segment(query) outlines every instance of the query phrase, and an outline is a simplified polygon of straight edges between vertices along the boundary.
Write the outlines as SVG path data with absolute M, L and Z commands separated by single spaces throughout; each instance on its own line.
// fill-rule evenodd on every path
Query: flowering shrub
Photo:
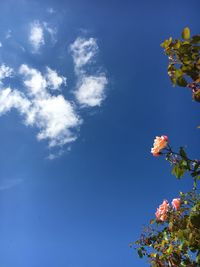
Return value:
M 191 191 L 186 193 L 180 192 L 179 197 L 173 199 L 170 205 L 168 200 L 163 200 L 162 204 L 156 209 L 155 217 L 150 222 L 149 226 L 145 228 L 139 239 L 130 246 L 134 245 L 140 258 L 147 257 L 151 267 L 196 267 L 200 266 L 200 193 L 197 186 L 200 179 L 200 160 L 190 159 L 182 146 L 176 153 L 169 144 L 168 137 L 164 135 L 155 138 L 151 153 L 155 156 L 164 156 L 172 167 L 172 172 L 177 179 L 181 179 L 185 173 L 189 174 L 193 180 L 193 187 Z M 184 28 L 182 35 L 182 40 L 173 40 L 171 37 L 161 44 L 169 58 L 168 73 L 173 84 L 185 87 L 192 89 L 193 100 L 200 102 L 200 35 L 191 37 L 189 28 Z
M 172 267 L 179 266 L 196 267 L 200 266 L 200 195 L 196 192 L 192 191 L 185 194 L 180 192 L 180 198 L 181 204 L 178 210 L 174 209 L 170 206 L 168 208 L 165 219 L 163 221 L 157 218 L 150 221 L 150 226 L 145 229 L 140 238 L 133 244 L 137 245 L 137 249 L 138 253 L 141 258 L 145 256 L 147 257 L 152 267 L 165 267 L 169 266 Z
M 168 57 L 169 61 L 168 68 L 168 74 L 174 86 L 178 85 L 182 87 L 187 87 L 192 90 L 192 96 L 195 101 L 200 102 L 200 74 L 199 76 L 200 70 L 200 35 L 190 36 L 190 30 L 187 26 L 182 33 L 182 39 L 172 39 L 172 37 L 164 41 L 161 45 L 163 48 L 165 53 Z
M 145 229 L 140 238 L 135 243 L 138 253 L 141 258 L 145 256 L 147 257 L 152 267 L 166 267 L 168 266 L 173 267 L 177 266 L 188 267 L 195 267 L 200 266 L 200 194 L 197 188 L 197 181 L 200 180 L 200 161 L 189 159 L 184 149 L 180 148 L 179 152 L 173 152 L 172 148 L 168 145 L 160 153 L 161 156 L 165 156 L 166 160 L 172 165 L 172 172 L 179 180 L 185 172 L 189 172 L 194 182 L 192 191 L 187 193 L 180 192 L 180 196 L 172 200 L 171 205 L 169 204 L 168 200 L 163 200 L 162 204 L 156 209 L 155 218 L 150 221 L 150 226 Z

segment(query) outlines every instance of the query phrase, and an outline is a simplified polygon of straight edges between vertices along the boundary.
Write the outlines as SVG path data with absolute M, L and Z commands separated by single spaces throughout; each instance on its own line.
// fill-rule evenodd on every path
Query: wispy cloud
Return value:
M 43 47 L 46 43 L 45 38 L 45 34 L 49 34 L 52 43 L 55 44 L 57 40 L 56 39 L 56 35 L 57 31 L 56 27 L 54 27 L 50 26 L 47 22 L 40 22 L 36 20 L 30 24 L 29 41 L 31 45 L 33 50 L 32 52 L 37 53 L 39 52 L 41 47 Z
M 97 54 L 99 49 L 95 38 L 90 38 L 88 39 L 79 37 L 74 42 L 70 47 L 70 52 L 71 50 L 75 67 L 75 71 L 78 80 L 77 84 L 77 88 L 75 92 L 76 99 L 82 107 L 91 107 L 100 106 L 102 102 L 105 98 L 105 90 L 108 83 L 105 73 L 101 72 L 98 72 L 91 75 L 88 71 L 86 67 L 92 63 L 94 63 L 94 59 Z
M 54 27 L 50 26 L 47 22 L 43 22 L 43 26 L 46 31 L 50 36 L 52 42 L 54 45 L 57 41 L 56 39 L 57 29 Z
M 8 66 L 4 64 L 3 64 L 1 65 L 0 66 L 0 84 L 2 84 L 2 80 L 5 78 L 10 77 L 13 75 L 13 69 Z
M 54 153 L 50 153 L 47 158 L 49 160 L 53 160 L 58 158 L 64 154 L 64 150 L 60 149 L 59 151 Z
M 51 14 L 55 13 L 56 11 L 51 7 L 50 6 L 47 10 L 48 13 Z
M 1 179 L 0 182 L 0 191 L 2 191 L 10 189 L 20 184 L 24 181 L 22 178 L 15 178 L 13 179 Z
M 70 47 L 72 54 L 75 66 L 75 70 L 79 72 L 81 71 L 82 67 L 91 62 L 92 58 L 93 60 L 96 54 L 98 50 L 98 45 L 97 47 L 96 39 L 92 38 L 87 39 L 85 38 L 78 37 Z
M 35 52 L 38 52 L 39 48 L 45 44 L 44 38 L 44 34 L 42 25 L 38 22 L 40 21 L 33 21 L 35 22 L 31 23 L 30 30 L 29 41 L 33 48 L 34 53 Z
M 12 32 L 9 28 L 9 31 L 8 29 L 5 35 L 5 39 L 7 39 L 11 38 L 12 34 Z

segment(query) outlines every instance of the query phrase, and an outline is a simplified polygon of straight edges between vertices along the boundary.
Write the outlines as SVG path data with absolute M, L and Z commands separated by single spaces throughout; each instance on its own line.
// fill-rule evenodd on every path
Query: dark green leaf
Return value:
M 191 176 L 194 177 L 200 175 L 200 171 L 195 171 L 191 173 Z
M 200 35 L 196 35 L 191 38 L 191 43 L 194 44 L 200 43 Z
M 200 214 L 195 214 L 191 216 L 190 219 L 191 222 L 194 226 L 195 227 L 199 229 L 200 227 Z
M 187 81 L 184 79 L 186 78 L 180 77 L 177 79 L 177 84 L 182 87 L 186 87 L 187 85 Z
M 143 257 L 142 249 L 140 247 L 137 251 L 140 258 L 144 258 Z
M 182 146 L 181 148 L 180 146 L 180 148 L 179 152 L 182 158 L 187 159 L 187 156 L 185 151 Z

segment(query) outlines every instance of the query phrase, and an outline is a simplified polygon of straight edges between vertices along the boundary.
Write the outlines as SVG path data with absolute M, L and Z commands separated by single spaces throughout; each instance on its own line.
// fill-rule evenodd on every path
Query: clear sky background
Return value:
M 160 46 L 161 41 L 169 37 L 179 37 L 183 28 L 189 26 L 194 34 L 200 33 L 199 14 L 200 4 L 198 0 L 157 1 L 133 0 L 128 1 L 108 0 L 65 0 L 61 1 L 4 0 L 0 1 L 0 122 L 1 126 L 0 137 L 0 267 L 112 267 L 149 266 L 146 262 L 139 259 L 134 250 L 129 248 L 129 243 L 138 238 L 143 226 L 153 218 L 157 207 L 165 197 L 170 201 L 181 191 L 191 189 L 191 180 L 187 177 L 180 182 L 171 175 L 169 167 L 165 159 L 151 157 L 150 150 L 155 136 L 164 134 L 168 136 L 172 147 L 186 146 L 191 157 L 198 158 L 200 115 L 199 104 L 192 101 L 190 90 L 172 87 L 166 73 L 167 60 Z

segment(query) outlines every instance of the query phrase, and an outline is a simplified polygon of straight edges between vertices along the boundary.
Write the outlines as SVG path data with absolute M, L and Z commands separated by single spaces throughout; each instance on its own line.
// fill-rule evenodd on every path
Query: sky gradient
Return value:
M 192 184 L 189 178 L 178 181 L 171 174 L 169 166 L 165 160 L 152 157 L 150 152 L 155 135 L 168 135 L 172 147 L 185 146 L 191 158 L 198 158 L 197 148 L 199 144 L 200 130 L 196 128 L 200 123 L 199 104 L 192 101 L 190 91 L 184 88 L 172 88 L 167 73 L 167 59 L 160 46 L 161 42 L 171 36 L 175 38 L 180 37 L 182 29 L 187 26 L 191 28 L 192 34 L 200 34 L 199 16 L 200 4 L 199 0 L 156 1 L 134 0 L 130 1 L 66 0 L 55 1 L 1 0 L 0 5 L 0 126 L 0 266 L 7 267 L 110 267 L 148 266 L 147 262 L 140 260 L 134 250 L 129 248 L 129 243 L 138 238 L 143 226 L 153 218 L 157 206 L 166 198 L 170 200 L 177 197 L 179 190 L 186 191 L 190 189 Z

